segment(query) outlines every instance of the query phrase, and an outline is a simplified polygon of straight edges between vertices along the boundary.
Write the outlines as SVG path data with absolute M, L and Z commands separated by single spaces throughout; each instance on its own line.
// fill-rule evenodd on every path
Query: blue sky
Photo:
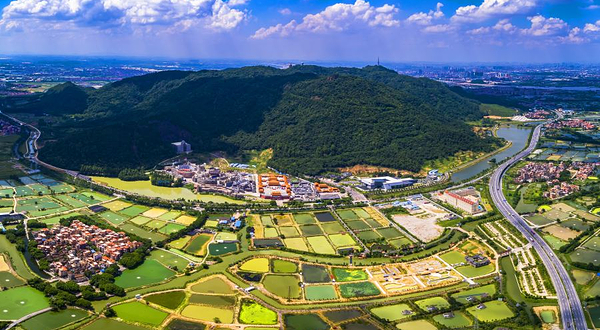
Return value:
M 598 62 L 600 58 L 600 0 L 457 0 L 447 1 L 409 0 L 278 0 L 0 0 L 0 54 L 81 55 L 132 56 L 213 59 L 241 59 L 307 61 L 369 61 L 380 57 L 383 62 Z

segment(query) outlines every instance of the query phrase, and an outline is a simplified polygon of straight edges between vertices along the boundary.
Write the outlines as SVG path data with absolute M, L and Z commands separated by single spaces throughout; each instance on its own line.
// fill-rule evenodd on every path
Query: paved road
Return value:
M 489 188 L 492 199 L 500 211 L 524 236 L 528 240 L 539 255 L 548 272 L 557 294 L 561 315 L 564 330 L 580 330 L 587 329 L 587 325 L 582 306 L 574 286 L 566 270 L 561 262 L 554 252 L 549 246 L 534 230 L 529 227 L 525 221 L 510 205 L 506 200 L 502 191 L 502 177 L 509 168 L 523 158 L 531 153 L 535 148 L 540 136 L 542 125 L 538 125 L 534 130 L 529 146 L 509 160 L 498 167 L 491 176 Z

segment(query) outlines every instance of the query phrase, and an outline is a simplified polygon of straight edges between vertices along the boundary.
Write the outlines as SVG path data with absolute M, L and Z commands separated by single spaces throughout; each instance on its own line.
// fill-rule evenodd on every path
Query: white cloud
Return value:
M 565 30 L 568 26 L 566 22 L 561 19 L 557 18 L 546 18 L 540 15 L 537 15 L 532 17 L 528 17 L 528 19 L 531 23 L 531 27 L 528 29 L 521 29 L 522 33 L 526 35 L 537 36 L 544 36 L 555 35 Z
M 258 39 L 262 39 L 272 35 L 286 36 L 293 32 L 305 32 L 320 33 L 332 31 L 338 32 L 348 30 L 354 27 L 392 27 L 397 26 L 401 23 L 394 17 L 398 10 L 395 6 L 386 4 L 379 7 L 371 6 L 370 3 L 363 0 L 356 0 L 355 4 L 350 4 L 338 3 L 327 7 L 321 12 L 314 14 L 308 14 L 303 18 L 301 23 L 296 23 L 296 21 L 292 21 L 286 24 L 281 24 L 257 30 L 251 38 Z
M 570 29 L 568 36 L 564 37 L 559 37 L 559 39 L 562 43 L 579 44 L 583 43 L 588 41 L 588 39 L 582 36 L 581 33 L 581 29 L 577 27 Z
M 590 10 L 595 10 L 600 9 L 600 5 L 590 5 L 586 7 L 585 8 L 585 9 Z
M 430 33 L 443 33 L 448 32 L 454 30 L 454 28 L 452 25 L 446 24 L 439 24 L 435 25 L 432 25 L 428 26 L 423 29 L 423 32 Z
M 480 6 L 472 5 L 460 7 L 456 10 L 455 14 L 451 19 L 456 22 L 473 22 L 482 21 L 489 18 L 501 15 L 510 15 L 522 13 L 527 13 L 537 6 L 537 0 L 484 0 Z
M 595 23 L 589 23 L 585 24 L 583 31 L 586 33 L 589 33 L 600 32 L 600 20 Z
M 431 25 L 433 20 L 438 19 L 444 17 L 444 13 L 441 10 L 444 4 L 438 2 L 436 6 L 436 10 L 431 10 L 427 13 L 423 12 L 416 13 L 407 18 L 406 21 L 407 23 L 426 26 Z
M 289 15 L 293 12 L 288 8 L 283 8 L 278 11 L 281 15 Z
M 503 19 L 499 21 L 498 22 L 493 28 L 494 30 L 508 33 L 512 33 L 516 31 L 517 29 L 514 25 L 510 23 L 509 19 Z
M 2 10 L 2 16 L 0 23 L 5 29 L 11 26 L 20 25 L 33 29 L 46 25 L 57 25 L 66 26 L 73 24 L 80 26 L 119 27 L 139 27 L 160 25 L 171 28 L 177 26 L 184 28 L 196 25 L 203 25 L 213 29 L 222 30 L 229 30 L 239 25 L 246 18 L 246 12 L 232 7 L 244 5 L 248 0 L 230 0 L 226 2 L 219 0 L 154 0 L 150 1 L 130 0 L 14 0 Z

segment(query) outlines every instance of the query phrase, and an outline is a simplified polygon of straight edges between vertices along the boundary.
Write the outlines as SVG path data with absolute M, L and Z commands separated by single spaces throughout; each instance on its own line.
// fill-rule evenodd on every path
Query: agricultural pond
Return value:
M 496 154 L 490 156 L 468 167 L 462 169 L 452 174 L 451 181 L 454 182 L 458 182 L 473 177 L 482 172 L 490 168 L 493 165 L 488 161 L 494 157 L 498 163 L 516 154 L 523 149 L 524 149 L 529 139 L 529 136 L 532 130 L 532 127 L 522 127 L 514 125 L 509 126 L 504 126 L 499 128 L 497 132 L 497 136 L 512 142 L 512 145 L 508 148 Z
M 196 200 L 204 202 L 225 203 L 243 204 L 243 201 L 235 200 L 224 196 L 208 194 L 196 194 L 187 188 L 177 187 L 162 187 L 152 185 L 150 181 L 124 181 L 117 178 L 105 177 L 92 177 L 93 181 L 126 191 L 149 197 L 157 197 L 169 200 L 174 200 L 182 198 L 188 200 Z

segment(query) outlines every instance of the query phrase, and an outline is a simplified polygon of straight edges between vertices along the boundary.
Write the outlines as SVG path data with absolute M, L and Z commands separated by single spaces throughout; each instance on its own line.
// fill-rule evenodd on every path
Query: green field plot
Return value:
M 307 252 L 309 251 L 309 249 L 305 242 L 303 238 L 299 237 L 297 238 L 289 238 L 283 239 L 283 242 L 286 247 L 290 249 Z
M 595 265 L 600 265 L 600 255 L 597 251 L 585 249 L 577 249 L 574 251 L 569 255 L 572 261 L 577 262 L 587 263 L 591 263 Z
M 185 269 L 189 263 L 187 260 L 176 254 L 162 250 L 155 250 L 150 253 L 149 259 L 155 260 L 166 266 L 170 268 L 176 268 L 180 271 Z
M 466 298 L 471 297 L 478 300 L 486 296 L 493 296 L 496 292 L 496 287 L 494 284 L 490 284 L 463 291 L 450 295 L 460 303 L 464 304 L 468 304 L 469 302 Z
M 290 214 L 278 214 L 276 215 L 272 215 L 274 223 L 278 226 L 291 226 L 295 224 Z
M 411 316 L 412 314 L 407 315 L 403 315 L 403 311 L 407 310 L 413 312 L 409 305 L 405 304 L 394 304 L 392 305 L 387 305 L 371 309 L 371 313 L 380 318 L 390 321 L 397 321 Z
M 193 322 L 180 319 L 171 319 L 173 320 L 169 322 L 165 328 L 167 330 L 205 330 L 207 326 L 201 323 Z
M 85 191 L 81 193 L 81 194 L 86 196 L 92 200 L 94 204 L 100 202 L 104 202 L 109 200 L 113 198 L 113 197 L 97 192 L 93 191 Z
M 433 306 L 434 306 L 439 309 L 447 308 L 451 306 L 449 302 L 445 299 L 441 297 L 434 297 L 425 299 L 415 301 L 415 304 L 424 311 L 428 311 L 426 307 Z
M 0 292 L 0 308 L 1 314 L 0 319 L 5 320 L 15 320 L 29 314 L 48 307 L 50 306 L 47 299 L 42 292 L 27 286 L 23 286 Z
M 15 186 L 16 195 L 17 197 L 21 197 L 32 196 L 36 194 L 33 189 L 30 188 L 26 186 L 17 186 L 16 188 Z
M 29 186 L 38 196 L 39 194 L 46 195 L 51 194 L 51 189 L 50 189 L 44 185 L 37 183 L 33 183 L 35 184 L 30 184 Z
M 159 229 L 165 226 L 166 224 L 166 222 L 159 220 L 152 220 L 144 224 L 144 226 L 145 226 L 152 229 Z
M 362 219 L 373 228 L 379 228 L 383 227 L 383 225 L 374 219 L 370 218 L 364 218 L 366 219 Z
M 143 264 L 134 269 L 126 269 L 121 275 L 116 278 L 115 284 L 127 289 L 128 288 L 139 287 L 162 282 L 175 275 L 175 272 L 167 268 L 157 261 L 152 259 L 147 259 Z
M 299 298 L 301 294 L 300 283 L 298 277 L 293 275 L 281 275 L 267 274 L 264 278 L 262 283 L 266 290 L 280 297 L 285 298 Z
M 217 295 L 199 294 L 191 294 L 189 301 L 190 304 L 200 304 L 213 306 L 218 307 L 224 307 L 228 306 L 231 307 L 235 305 L 236 301 L 236 297 L 234 296 Z
M 186 228 L 186 226 L 174 223 L 168 223 L 167 225 L 159 229 L 158 232 L 168 235 L 179 231 L 185 228 Z
M 319 222 L 333 222 L 337 221 L 330 212 L 318 212 L 318 213 L 314 213 L 315 216 Z
M 322 223 L 321 226 L 323 230 L 324 230 L 326 234 L 331 234 L 342 233 L 346 232 L 344 228 L 340 223 L 336 222 L 331 222 L 327 223 Z
M 535 225 L 539 225 L 539 226 L 548 224 L 553 222 L 557 220 L 555 219 L 550 219 L 544 216 L 540 215 L 533 215 L 535 216 L 526 217 L 526 219 Z
M 180 216 L 181 216 L 182 213 L 179 211 L 169 211 L 163 214 L 158 217 L 159 220 L 167 221 L 171 221 L 174 220 Z
M 302 275 L 305 283 L 326 283 L 331 282 L 331 277 L 329 273 L 325 267 L 317 265 L 303 264 L 302 267 Z
M 208 252 L 210 255 L 217 256 L 235 252 L 239 249 L 236 243 L 210 243 L 208 246 Z
M 461 328 L 470 326 L 472 323 L 470 319 L 464 314 L 462 312 L 454 311 L 452 316 L 454 317 L 446 318 L 441 314 L 434 316 L 433 319 L 436 322 L 446 327 L 451 328 Z
M 425 320 L 418 320 L 416 321 L 411 321 L 400 323 L 396 325 L 396 328 L 400 330 L 437 330 L 437 329 L 434 325 L 429 322 Z
M 362 311 L 358 309 L 343 309 L 339 310 L 327 311 L 323 313 L 325 317 L 333 323 L 340 323 L 349 320 L 357 318 L 363 315 L 364 315 Z
M 272 259 L 271 264 L 273 273 L 296 273 L 298 270 L 298 264 L 295 263 L 290 261 L 278 259 Z
M 300 213 L 298 214 L 294 214 L 293 217 L 297 224 L 312 224 L 316 223 L 316 219 L 311 215 L 313 214 L 305 213 Z
M 180 306 L 185 299 L 186 295 L 184 291 L 169 291 L 165 292 L 156 294 L 152 294 L 144 297 L 144 300 L 172 310 L 173 310 Z
M 330 300 L 337 299 L 337 295 L 334 286 L 330 285 L 314 285 L 310 286 L 306 286 L 305 291 L 306 299 L 311 300 Z
M 208 243 L 212 240 L 212 235 L 208 234 L 200 234 L 192 239 L 189 243 L 185 249 L 185 252 L 196 255 L 205 255 L 206 253 L 206 247 Z
M 329 238 L 336 248 L 337 247 L 341 247 L 352 246 L 356 244 L 356 243 L 350 234 L 334 234 L 329 236 Z
M 371 218 L 371 216 L 365 209 L 361 208 L 355 208 L 357 209 L 353 209 L 354 214 L 355 213 L 360 217 L 364 219 Z
M 545 310 L 540 313 L 540 318 L 541 318 L 543 323 L 549 323 L 547 324 L 555 323 L 556 321 L 556 315 L 554 311 L 550 310 Z
M 116 200 L 104 204 L 102 205 L 112 211 L 117 212 L 121 210 L 129 207 L 133 205 L 132 204 L 121 200 Z
M 252 300 L 244 299 L 241 304 L 239 318 L 240 323 L 245 324 L 273 325 L 278 323 L 278 318 L 277 313 L 262 305 Z
M 553 209 L 552 210 L 545 213 L 543 215 L 549 219 L 556 221 L 557 220 L 564 221 L 568 219 L 570 215 L 567 213 L 562 211 L 557 208 L 553 207 Z
M 269 272 L 270 268 L 269 266 L 271 261 L 267 258 L 254 258 L 246 261 L 240 265 L 240 269 L 246 271 L 258 273 L 265 273 Z
M 322 235 L 323 233 L 321 229 L 318 225 L 304 225 L 300 227 L 301 233 L 302 231 L 303 236 L 311 236 Z
M 191 290 L 196 293 L 224 294 L 233 294 L 234 292 L 230 285 L 222 279 L 218 277 L 212 277 L 197 283 L 191 286 Z
M 357 233 L 358 238 L 365 242 L 368 242 L 375 241 L 381 238 L 381 236 L 377 233 L 374 231 L 368 230 L 370 231 L 362 231 Z
M 398 237 L 402 237 L 403 235 L 396 229 L 392 227 L 388 227 L 388 228 L 379 229 L 375 230 L 382 236 L 387 239 L 397 238 Z
M 600 306 L 594 306 L 596 307 L 592 307 L 588 308 L 588 312 L 595 328 L 600 328 Z
M 567 244 L 567 242 L 556 237 L 552 235 L 548 234 L 542 236 L 551 247 L 552 249 L 557 250 L 561 248 L 562 246 Z
M 71 207 L 76 208 L 86 207 L 88 205 L 87 204 L 81 201 L 71 197 L 67 195 L 57 195 L 53 197 Z
M 0 235 L 0 252 L 6 253 L 10 258 L 10 262 L 14 271 L 18 274 L 18 276 L 27 280 L 36 277 L 35 275 L 31 273 L 20 251 L 17 250 L 16 246 L 9 241 L 8 240 L 5 235 Z M 9 261 L 5 259 L 7 262 Z
M 152 220 L 152 219 L 139 215 L 141 216 L 135 216 L 134 218 L 130 219 L 130 222 L 140 226 L 144 225 Z
M 465 255 L 460 252 L 456 251 L 451 251 L 440 255 L 440 258 L 449 264 L 453 265 L 454 264 L 466 263 L 465 259 Z
M 62 183 L 60 184 L 54 185 L 50 187 L 52 191 L 58 194 L 65 193 L 70 193 L 75 191 L 76 190 L 73 186 L 66 184 Z M 94 203 L 95 203 L 95 201 L 91 202 Z
M 168 245 L 173 248 L 182 250 L 192 238 L 191 236 L 185 236 L 183 237 L 178 239 L 170 242 Z
M 123 223 L 119 228 L 129 233 L 130 233 L 134 234 L 143 238 L 149 239 L 155 242 L 161 241 L 162 240 L 166 238 L 168 236 L 155 232 L 151 232 L 147 230 L 132 224 L 128 223 Z
M 405 237 L 401 237 L 403 238 L 399 238 L 388 240 L 388 243 L 395 247 L 396 248 L 400 248 L 406 246 L 411 246 L 415 244 L 409 239 Z
M 587 284 L 595 277 L 595 273 L 588 271 L 581 270 L 577 269 L 572 269 L 571 271 L 575 280 L 575 281 L 578 285 L 582 285 L 582 286 Z
M 61 328 L 68 324 L 74 323 L 87 317 L 90 315 L 87 311 L 76 309 L 66 309 L 64 310 L 47 312 L 36 316 L 20 324 L 20 326 L 26 330 L 52 330 Z
M 341 210 L 336 210 L 336 211 L 341 218 L 345 221 L 357 220 L 361 218 L 352 210 L 350 209 L 343 209 Z
M 517 114 L 517 110 L 503 106 L 494 104 L 480 104 L 479 107 L 482 112 L 486 114 L 491 116 L 508 117 L 512 117 L 516 115 Z
M 346 298 L 350 298 L 371 296 L 380 295 L 380 290 L 373 283 L 369 282 L 355 282 L 351 283 L 345 283 L 340 285 L 339 288 L 342 297 Z
M 168 212 L 168 210 L 161 208 L 151 208 L 143 213 L 142 215 L 148 217 L 153 218 L 157 218 L 162 215 Z
M 362 220 L 355 220 L 353 221 L 347 221 L 346 223 L 350 229 L 355 230 L 362 230 L 369 229 L 372 227 Z
M 578 231 L 584 231 L 590 228 L 590 225 L 578 219 L 570 219 L 560 223 L 561 228 L 562 227 L 567 228 Z
M 473 277 L 483 276 L 484 275 L 489 274 L 495 271 L 495 267 L 493 264 L 489 264 L 484 266 L 478 267 L 474 267 L 470 265 L 468 266 L 463 266 L 456 268 L 457 271 L 463 275 L 470 278 Z
M 142 327 L 129 324 L 111 319 L 105 318 L 98 318 L 97 320 L 90 324 L 84 327 L 83 330 L 108 330 L 106 329 L 115 330 L 143 330 L 148 328 Z
M 279 233 L 276 228 L 264 228 L 264 237 L 266 238 L 270 238 L 279 237 Z
M 117 226 L 124 222 L 129 218 L 127 217 L 122 215 L 114 212 L 112 211 L 105 211 L 107 212 L 100 213 L 99 216 L 103 219 L 107 221 L 116 226 Z
M 361 269 L 338 268 L 332 268 L 332 273 L 336 281 L 340 282 L 357 281 L 369 279 L 367 273 Z
M 315 253 L 322 254 L 327 254 L 331 255 L 335 254 L 335 250 L 334 249 L 326 238 L 325 236 L 314 236 L 312 237 L 308 237 L 307 240 L 310 246 Z
M 587 297 L 595 297 L 600 295 L 600 280 L 596 281 L 595 282 L 591 287 L 586 290 L 584 296 Z
M 285 329 L 290 330 L 304 330 L 308 329 L 313 330 L 325 330 L 330 329 L 329 325 L 322 320 L 318 315 L 314 314 L 285 314 L 284 319 Z
M 212 322 L 217 320 L 221 323 L 233 323 L 234 312 L 232 309 L 222 308 L 200 305 L 188 305 L 182 310 L 181 314 L 186 317 L 203 321 Z
M 56 214 L 56 213 L 60 213 L 64 212 L 69 211 L 69 207 L 60 207 L 58 208 L 48 209 L 36 211 L 31 211 L 27 213 L 32 217 L 38 217 Z
M 0 271 L 0 287 L 7 288 L 11 288 L 23 285 L 26 283 L 24 281 L 18 278 L 11 273 L 7 271 Z
M 48 209 L 56 209 L 62 206 L 57 202 L 48 197 L 32 197 L 34 198 L 23 199 L 17 200 L 17 212 L 23 212 L 21 211 L 29 212 L 38 211 Z
M 273 226 L 275 225 L 273 221 L 271 216 L 269 215 L 261 215 L 260 218 L 261 222 L 263 225 L 264 226 Z
M 486 307 L 480 310 L 477 306 L 470 307 L 466 309 L 466 310 L 480 321 L 487 322 L 507 319 L 515 316 L 514 314 L 506 304 L 505 302 L 499 301 L 489 301 L 482 304 Z
M 280 226 L 279 229 L 280 233 L 286 238 L 296 237 L 300 236 L 299 232 L 298 231 L 295 227 L 287 226 Z
M 139 205 L 134 205 L 121 210 L 120 209 L 120 213 L 124 214 L 131 217 L 134 217 L 150 209 L 150 208 L 145 206 Z
M 87 204 L 94 204 L 99 202 L 87 195 L 85 195 L 81 193 L 72 193 L 68 195 L 71 196 L 73 198 L 83 202 Z
M 183 225 L 187 226 L 191 224 L 195 221 L 196 221 L 197 217 L 195 217 L 188 215 L 181 215 L 175 219 L 175 222 L 179 223 Z

